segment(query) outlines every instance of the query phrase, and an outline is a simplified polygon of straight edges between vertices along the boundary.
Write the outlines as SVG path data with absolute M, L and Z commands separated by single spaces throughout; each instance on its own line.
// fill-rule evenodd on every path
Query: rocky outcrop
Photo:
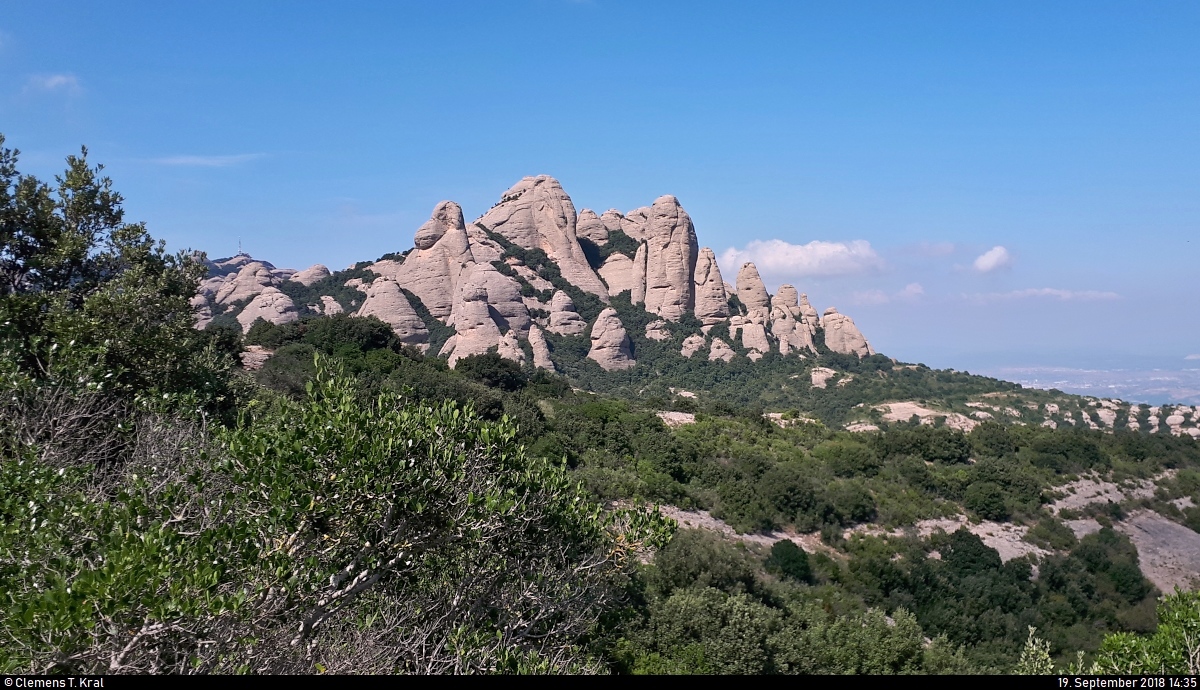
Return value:
M 801 293 L 799 300 L 799 309 L 802 317 L 801 321 L 807 326 L 811 334 L 815 334 L 820 325 L 820 320 L 817 311 L 809 302 L 807 294 Z
M 607 307 L 600 314 L 592 328 L 591 335 L 591 348 L 587 356 L 607 371 L 626 369 L 633 367 L 636 363 L 631 352 L 630 342 L 625 329 L 615 310 Z
M 714 338 L 710 347 L 709 361 L 718 361 L 729 362 L 734 358 L 735 354 L 734 350 L 720 338 Z
M 645 235 L 647 255 L 644 303 L 646 310 L 676 323 L 684 314 L 693 310 L 695 299 L 693 277 L 698 255 L 698 245 L 692 221 L 673 195 L 664 195 L 654 201 Z
M 626 291 L 630 291 L 632 295 L 635 290 L 644 292 L 634 269 L 634 261 L 622 253 L 614 252 L 604 262 L 599 269 L 599 273 L 608 287 L 609 294 L 614 296 Z
M 643 243 L 638 247 L 633 260 L 633 274 L 631 292 L 631 302 L 634 304 L 644 304 L 646 291 L 647 261 L 647 245 Z
M 298 272 L 291 276 L 290 280 L 297 282 L 307 287 L 325 278 L 329 277 L 331 273 L 327 267 L 321 264 L 315 264 L 309 268 Z
M 489 310 L 487 289 L 481 286 L 464 284 L 458 287 L 450 320 L 456 331 L 455 335 L 448 340 L 441 353 L 449 355 L 449 365 L 453 368 L 459 359 L 469 356 L 485 354 L 493 347 L 498 345 L 501 333 Z
M 292 299 L 274 287 L 268 286 L 258 293 L 245 308 L 236 317 L 244 332 L 248 331 L 252 325 L 258 318 L 262 318 L 268 322 L 276 325 L 296 321 L 299 316 Z
M 608 232 L 605 238 L 613 232 L 622 231 L 622 225 L 623 215 L 617 209 L 610 209 L 601 214 L 600 219 Z
M 683 357 L 691 358 L 695 353 L 704 348 L 705 344 L 705 340 L 704 336 L 697 334 L 693 334 L 684 339 L 680 353 Z
M 458 281 L 465 269 L 476 263 L 459 204 L 444 200 L 436 206 L 429 220 L 416 231 L 414 238 L 415 247 L 402 261 L 388 260 L 377 262 L 368 268 L 383 277 L 391 278 L 418 297 L 433 316 L 444 321 L 448 321 Z
M 586 321 L 577 313 L 575 305 L 569 296 L 559 289 L 553 296 L 550 307 L 550 318 L 548 330 L 553 333 L 560 335 L 578 335 L 584 333 L 587 328 Z
M 873 355 L 874 351 L 849 317 L 838 313 L 837 308 L 831 307 L 825 311 L 822 321 L 825 334 L 825 344 L 830 350 L 843 354 L 852 354 L 861 357 Z
M 749 310 L 761 309 L 765 314 L 770 308 L 770 298 L 754 263 L 746 261 L 739 271 L 736 285 L 738 300 Z
M 694 314 L 706 328 L 726 320 L 729 316 L 729 302 L 724 283 L 713 251 L 708 247 L 700 249 L 693 274 L 694 296 Z
M 330 296 L 324 295 L 321 298 L 321 310 L 324 315 L 331 316 L 343 313 L 343 308 L 337 300 Z
M 645 336 L 649 339 L 659 341 L 670 340 L 671 334 L 667 322 L 663 320 L 656 320 L 646 325 Z
M 577 238 L 589 240 L 598 246 L 607 245 L 609 232 L 608 228 L 596 213 L 589 209 L 582 209 L 579 213 L 577 221 L 576 232 Z
M 226 280 L 215 293 L 214 298 L 215 303 L 225 305 L 252 298 L 264 292 L 266 288 L 277 286 L 280 282 L 269 267 L 261 262 L 250 262 L 243 265 L 241 269 L 234 275 Z
M 576 234 L 577 216 L 573 204 L 556 179 L 544 175 L 535 177 L 526 177 L 503 194 L 501 202 L 488 211 L 479 221 L 486 227 L 525 249 L 540 248 L 556 263 L 564 279 L 573 285 L 606 301 L 608 297 L 608 289 L 588 264 Z
M 731 336 L 735 337 L 740 332 L 742 347 L 762 353 L 768 352 L 771 348 L 770 341 L 767 335 L 765 323 L 746 317 L 732 317 L 730 329 Z
M 525 354 L 518 341 L 516 330 L 511 330 L 500 338 L 497 346 L 499 356 L 519 364 L 524 364 L 526 358 Z
M 543 333 L 539 327 L 532 324 L 529 330 L 528 339 L 532 349 L 533 355 L 533 362 L 535 367 L 552 372 L 556 370 L 551 358 L 548 344 Z
M 386 279 L 378 279 L 372 283 L 368 289 L 366 298 L 355 315 L 362 317 L 373 316 L 390 325 L 400 341 L 408 345 L 421 346 L 427 343 L 429 334 L 427 328 L 403 293 L 399 284 L 394 281 Z
M 850 318 L 830 310 L 822 320 L 805 295 L 785 284 L 771 297 L 753 262 L 740 266 L 734 287 L 725 281 L 712 249 L 699 248 L 692 220 L 675 197 L 667 195 L 624 214 L 612 208 L 599 215 L 588 208 L 578 212 L 556 179 L 543 176 L 523 178 L 475 223 L 466 224 L 461 209 L 455 202 L 442 201 L 413 236 L 414 249 L 368 266 L 378 278 L 354 278 L 344 283 L 364 293 L 365 299 L 347 302 L 357 314 L 379 316 L 409 340 L 427 341 L 429 324 L 419 323 L 414 306 L 427 308 L 433 317 L 453 326 L 457 332 L 442 350 L 452 361 L 494 349 L 516 362 L 528 358 L 532 347 L 536 367 L 551 368 L 545 330 L 565 337 L 588 334 L 588 325 L 566 292 L 556 290 L 548 272 L 527 267 L 516 252 L 504 253 L 509 243 L 544 252 L 563 279 L 602 300 L 628 292 L 630 301 L 660 318 L 646 326 L 645 337 L 659 342 L 686 335 L 680 353 L 688 358 L 706 348 L 712 360 L 730 361 L 738 344 L 755 361 L 775 347 L 782 354 L 815 353 L 820 330 L 831 351 L 866 356 L 874 351 Z M 311 287 L 331 274 L 319 263 L 305 270 L 281 269 L 241 254 L 208 264 L 210 277 L 202 282 L 192 306 L 196 327 L 205 327 L 219 311 L 250 323 L 261 314 L 273 321 L 296 319 L 297 310 L 278 288 L 290 279 Z M 636 250 L 621 236 L 622 252 L 611 253 L 596 272 L 589 266 L 583 247 L 612 245 L 615 233 L 636 241 Z M 625 365 L 613 336 L 604 336 L 598 350 L 610 364 Z M 339 314 L 343 306 L 327 294 L 304 308 L 327 315 Z M 700 333 L 679 333 L 677 326 L 689 314 L 696 316 Z M 613 312 L 591 329 L 601 335 L 621 320 Z M 729 332 L 706 346 L 706 336 L 722 323 Z M 253 308 L 240 315 L 228 306 L 253 301 Z M 732 315 L 730 296 L 737 295 L 744 312 Z M 538 314 L 536 331 L 531 330 L 531 312 Z

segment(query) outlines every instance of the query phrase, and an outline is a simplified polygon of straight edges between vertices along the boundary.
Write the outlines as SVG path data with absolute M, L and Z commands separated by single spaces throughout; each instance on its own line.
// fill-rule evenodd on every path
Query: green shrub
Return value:
M 768 571 L 799 582 L 809 583 L 813 577 L 807 553 L 788 538 L 773 543 L 770 554 L 765 564 Z

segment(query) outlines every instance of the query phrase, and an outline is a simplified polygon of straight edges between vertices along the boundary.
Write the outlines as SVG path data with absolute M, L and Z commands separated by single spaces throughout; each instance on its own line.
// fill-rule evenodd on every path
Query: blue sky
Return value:
M 1193 2 L 673 3 L 531 0 L 507 2 L 367 3 L 9 3 L 0 17 L 0 127 L 30 172 L 50 177 L 84 143 L 126 196 L 128 212 L 171 245 L 226 256 L 238 247 L 285 267 L 323 262 L 334 268 L 410 247 L 413 233 L 440 199 L 455 199 L 473 219 L 523 175 L 550 174 L 560 179 L 579 208 L 632 210 L 667 192 L 679 197 L 731 281 L 741 259 L 756 259 L 771 288 L 791 281 L 822 308 L 831 304 L 852 315 L 879 351 L 902 359 L 975 371 L 1001 366 L 1196 367 L 1200 344 L 1200 40 L 1200 4 Z

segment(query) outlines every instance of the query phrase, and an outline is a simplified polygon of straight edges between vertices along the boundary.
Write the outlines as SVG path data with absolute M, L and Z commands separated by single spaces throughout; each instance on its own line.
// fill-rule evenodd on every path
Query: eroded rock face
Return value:
M 449 339 L 443 349 L 442 354 L 449 354 L 449 365 L 453 368 L 458 360 L 468 356 L 486 354 L 491 347 L 498 346 L 501 334 L 499 328 L 490 313 L 488 302 L 488 292 L 484 286 L 468 284 L 464 281 L 458 288 L 451 318 L 456 334 Z
M 644 304 L 646 292 L 647 264 L 647 245 L 643 242 L 637 250 L 633 262 L 633 282 L 631 292 L 631 300 L 633 304 Z
M 767 313 L 770 306 L 770 298 L 754 263 L 746 261 L 741 268 L 737 277 L 737 295 L 742 304 L 749 310 L 760 309 Z
M 719 361 L 728 362 L 734 358 L 735 354 L 734 350 L 720 338 L 714 338 L 710 347 L 709 361 Z
M 609 232 L 608 228 L 596 213 L 589 209 L 582 209 L 579 213 L 577 221 L 576 232 L 577 238 L 589 240 L 598 246 L 607 245 Z
M 807 294 L 800 294 L 799 309 L 802 317 L 801 322 L 808 327 L 811 334 L 815 334 L 817 328 L 821 325 L 817 311 L 809 302 Z
M 648 339 L 659 341 L 670 340 L 671 334 L 667 322 L 663 320 L 658 320 L 647 324 L 645 334 Z
M 724 321 L 729 317 L 728 295 L 713 251 L 708 247 L 700 249 L 693 276 L 694 292 L 694 313 L 704 326 L 711 326 Z
M 510 330 L 499 339 L 497 351 L 500 357 L 523 365 L 525 361 L 525 354 L 518 341 L 516 330 Z
M 786 308 L 790 311 L 798 307 L 798 293 L 794 286 L 787 284 L 782 284 L 776 295 L 771 298 L 772 305 Z
M 822 322 L 825 333 L 825 344 L 832 351 L 844 354 L 852 354 L 861 357 L 873 355 L 874 351 L 849 317 L 837 312 L 836 308 L 831 307 L 825 311 Z
M 550 307 L 550 322 L 548 330 L 559 335 L 579 335 L 586 331 L 587 327 L 586 321 L 577 313 L 575 305 L 569 296 L 559 289 L 553 296 Z
M 268 266 L 261 262 L 252 261 L 243 265 L 236 275 L 226 280 L 215 293 L 214 300 L 217 304 L 229 304 L 254 297 L 265 291 L 269 287 L 273 287 L 279 284 L 279 280 Z
M 267 286 L 263 289 L 236 317 L 244 332 L 248 331 L 252 325 L 258 318 L 262 318 L 268 322 L 277 325 L 298 320 L 298 313 L 292 299 L 274 287 Z
M 605 226 L 609 234 L 613 232 L 622 230 L 622 225 L 623 215 L 617 209 L 609 209 L 600 215 L 600 220 Z
M 331 275 L 331 273 L 327 267 L 321 264 L 314 264 L 313 266 L 292 275 L 290 279 L 307 287 Z
M 524 178 L 503 194 L 500 203 L 488 211 L 480 220 L 483 225 L 525 249 L 540 248 L 556 263 L 564 279 L 581 289 L 607 301 L 608 289 L 589 266 L 576 236 L 577 216 L 573 204 L 557 180 L 544 175 Z
M 760 353 L 765 353 L 771 349 L 764 324 L 752 322 L 746 322 L 740 327 L 742 346 Z
M 448 322 L 458 281 L 465 269 L 476 263 L 459 205 L 451 201 L 443 201 L 436 206 L 429 220 L 418 229 L 414 238 L 415 247 L 402 262 L 388 260 L 375 263 L 368 268 L 381 276 L 391 278 L 418 297 L 433 316 Z
M 535 367 L 552 372 L 556 370 L 551 358 L 548 344 L 543 333 L 539 327 L 535 325 L 531 325 L 529 332 L 528 339 L 533 351 L 533 361 Z
M 634 260 L 625 255 L 618 252 L 610 255 L 604 262 L 599 270 L 600 275 L 608 286 L 609 294 L 614 296 L 625 291 L 630 291 L 632 296 L 634 291 L 641 288 L 635 275 Z
M 418 346 L 428 343 L 428 330 L 401 290 L 400 285 L 394 281 L 386 279 L 378 279 L 370 285 L 365 299 L 356 315 L 362 317 L 373 316 L 390 325 L 399 339 L 406 344 Z
M 607 371 L 626 369 L 633 367 L 636 363 L 632 355 L 629 338 L 623 325 L 614 309 L 606 308 L 600 314 L 591 330 L 591 348 L 587 356 Z
M 646 282 L 644 301 L 646 310 L 675 323 L 686 313 L 692 311 L 695 303 L 693 277 L 698 255 L 698 245 L 692 221 L 673 195 L 663 195 L 653 203 L 645 240 L 647 249 Z
M 651 207 L 640 207 L 629 212 L 621 218 L 621 228 L 622 232 L 637 241 L 645 241 L 647 234 L 647 229 L 649 225 L 652 212 Z
M 520 292 L 520 285 L 516 280 L 502 274 L 493 266 L 487 263 L 478 263 L 464 271 L 460 281 L 470 286 L 481 287 L 486 290 L 488 304 L 493 313 L 492 317 L 503 332 L 511 328 L 518 331 L 518 335 L 523 337 L 531 322 L 528 310 Z
M 327 316 L 331 316 L 343 313 L 344 311 L 341 305 L 332 296 L 324 295 L 320 297 L 322 305 L 322 313 Z
M 693 334 L 684 339 L 680 353 L 683 357 L 691 358 L 695 353 L 704 348 L 705 344 L 705 340 L 704 336 L 697 334 Z

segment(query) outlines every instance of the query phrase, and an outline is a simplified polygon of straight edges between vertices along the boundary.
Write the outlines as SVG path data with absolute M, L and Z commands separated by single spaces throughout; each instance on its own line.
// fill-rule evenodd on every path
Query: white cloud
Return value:
M 1080 291 L 1049 288 L 1029 288 L 1001 293 L 980 293 L 963 295 L 965 299 L 978 302 L 988 302 L 1017 299 L 1036 298 L 1051 298 L 1063 301 L 1103 301 L 1120 299 L 1116 292 L 1088 290 Z
M 871 290 L 856 292 L 851 295 L 851 302 L 860 305 L 879 305 L 886 304 L 896 301 L 912 301 L 924 295 L 924 287 L 918 283 L 910 283 L 896 293 L 888 293 L 882 290 Z
M 809 276 L 836 276 L 856 274 L 881 268 L 884 263 L 867 241 L 858 240 L 847 243 L 815 241 L 800 245 L 775 240 L 753 240 L 742 249 L 730 248 L 722 253 L 719 261 L 727 280 L 733 281 L 743 262 L 754 262 L 761 275 L 785 278 Z
M 49 75 L 36 75 L 29 78 L 26 85 L 26 91 L 52 92 L 65 93 L 71 95 L 75 95 L 81 92 L 82 88 L 79 79 L 73 74 L 51 74 Z
M 1002 246 L 995 246 L 975 259 L 973 265 L 976 270 L 985 273 L 1010 265 L 1012 261 L 1012 257 L 1006 248 Z
M 191 167 L 227 167 L 262 158 L 264 154 L 254 154 L 218 155 L 205 156 L 201 155 L 181 155 L 154 159 L 153 162 L 163 165 Z
M 1183 359 L 1188 360 L 1200 360 L 1200 354 L 1191 354 L 1187 356 Z

